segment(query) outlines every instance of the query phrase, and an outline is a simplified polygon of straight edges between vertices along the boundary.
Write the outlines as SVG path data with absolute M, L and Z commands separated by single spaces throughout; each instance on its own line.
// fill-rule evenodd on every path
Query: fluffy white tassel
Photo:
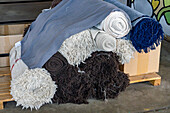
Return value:
M 83 31 L 74 35 L 73 35 L 64 41 L 62 45 L 59 50 L 59 51 L 67 60 L 69 64 L 74 65 L 78 65 L 82 62 L 89 57 L 90 57 L 92 52 L 96 51 L 96 47 L 93 40 L 91 35 L 89 31 L 90 30 L 87 30 Z
M 122 64 L 129 63 L 131 58 L 134 58 L 133 55 L 136 50 L 135 49 L 132 44 L 130 40 L 118 39 L 117 40 L 116 54 L 119 56 L 119 62 Z
M 57 86 L 56 86 L 54 81 L 52 81 L 52 78 L 51 78 L 49 73 L 44 69 L 37 68 L 35 69 L 26 69 L 23 74 L 22 74 L 18 76 L 14 79 L 12 79 L 11 84 L 11 95 L 12 95 L 14 100 L 17 102 L 17 106 L 21 105 L 24 108 L 31 108 L 31 111 L 33 108 L 38 109 L 44 104 L 47 103 L 52 103 L 51 99 L 52 99 L 56 91 Z

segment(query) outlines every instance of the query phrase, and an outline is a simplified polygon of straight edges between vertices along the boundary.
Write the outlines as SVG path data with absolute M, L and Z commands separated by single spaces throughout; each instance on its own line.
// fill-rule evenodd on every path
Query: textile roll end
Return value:
M 151 50 L 154 50 L 160 43 L 163 39 L 164 36 L 163 35 L 164 31 L 163 33 L 162 27 L 160 23 L 151 18 L 145 18 L 143 19 L 134 26 L 131 32 L 130 40 L 131 40 L 133 45 L 138 52 L 141 53 L 142 51 L 142 50 L 146 53 L 147 53 Z

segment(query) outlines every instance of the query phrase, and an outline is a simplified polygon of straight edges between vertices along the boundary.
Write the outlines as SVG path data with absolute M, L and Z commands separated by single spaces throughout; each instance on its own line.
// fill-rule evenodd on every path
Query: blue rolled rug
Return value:
M 148 51 L 155 49 L 160 43 L 162 39 L 163 41 L 163 33 L 162 26 L 156 21 L 148 16 L 137 11 L 121 3 L 117 0 L 103 0 L 105 1 L 115 5 L 126 12 L 129 16 L 131 20 L 132 24 L 132 28 L 130 36 L 130 40 L 131 40 L 133 45 L 138 52 L 140 52 L 144 51 L 145 53 L 150 52 Z

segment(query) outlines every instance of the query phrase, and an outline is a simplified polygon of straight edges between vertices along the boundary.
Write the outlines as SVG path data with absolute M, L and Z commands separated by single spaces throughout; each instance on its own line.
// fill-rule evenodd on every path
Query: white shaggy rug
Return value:
M 14 100 L 17 102 L 17 106 L 21 105 L 22 107 L 28 109 L 26 108 L 31 108 L 31 111 L 33 108 L 38 109 L 44 104 L 47 103 L 52 103 L 51 99 L 52 99 L 56 91 L 57 85 L 56 87 L 55 83 L 50 76 L 50 75 L 45 69 L 41 68 L 37 68 L 35 69 L 26 69 L 23 74 L 22 74 L 18 76 L 14 79 L 11 80 L 11 95 L 12 95 Z
M 132 44 L 130 40 L 118 39 L 117 38 L 117 42 L 116 45 L 117 43 L 116 49 L 116 53 L 119 57 L 119 62 L 122 64 L 129 63 L 131 58 L 134 58 L 133 55 L 136 50 L 135 49 Z
M 73 35 L 64 41 L 62 45 L 59 50 L 60 53 L 67 59 L 68 63 L 74 66 L 77 65 L 77 66 L 82 62 L 89 57 L 90 57 L 92 52 L 96 51 L 96 47 L 94 43 L 94 39 L 93 41 L 91 34 L 89 30 L 84 30 L 86 31 L 83 31 L 74 35 Z

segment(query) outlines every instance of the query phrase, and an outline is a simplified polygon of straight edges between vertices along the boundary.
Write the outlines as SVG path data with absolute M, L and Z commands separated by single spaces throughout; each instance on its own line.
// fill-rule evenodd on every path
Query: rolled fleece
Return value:
M 111 35 L 115 38 L 121 38 L 128 34 L 131 29 L 131 23 L 129 17 L 125 14 L 123 13 L 125 12 L 118 11 L 114 11 L 112 12 L 100 23 L 96 26 L 95 27 L 99 28 L 97 29 L 103 30 L 107 33 Z
M 56 76 L 56 74 L 64 73 L 62 72 L 65 71 L 69 66 L 67 59 L 64 57 L 63 56 L 60 52 L 58 52 L 52 56 L 43 66 L 43 69 L 44 67 L 47 71 L 48 69 L 48 71 L 51 75 L 53 80 L 55 81 L 54 77 L 52 76 Z
M 87 100 L 92 91 L 92 86 L 91 88 L 92 80 L 87 74 L 83 73 L 79 73 L 78 70 L 77 66 L 73 66 L 68 63 L 64 57 L 64 56 L 57 52 L 45 63 L 43 67 L 47 70 L 48 70 L 51 76 L 51 77 L 58 87 L 52 100 L 55 103 L 61 104 L 62 103 L 71 103 L 82 104 L 82 103 L 86 104 L 88 103 Z M 65 66 L 63 66 L 59 63 L 57 62 L 64 62 L 65 64 Z M 57 61 L 53 61 L 56 59 Z M 63 68 L 57 68 L 60 67 L 62 67 Z M 57 56 L 57 59 L 56 58 Z
M 92 77 L 93 83 L 92 81 L 93 88 L 93 92 L 90 96 L 97 99 L 101 99 L 105 100 L 109 98 L 113 98 L 117 97 L 120 92 L 125 90 L 129 83 L 128 75 L 122 72 L 120 72 L 118 68 L 119 64 L 118 57 L 115 53 L 111 52 L 105 52 L 101 51 L 99 52 L 97 51 L 92 53 L 92 56 L 85 60 L 85 63 L 81 63 L 79 66 L 80 69 L 90 76 L 91 79 Z

